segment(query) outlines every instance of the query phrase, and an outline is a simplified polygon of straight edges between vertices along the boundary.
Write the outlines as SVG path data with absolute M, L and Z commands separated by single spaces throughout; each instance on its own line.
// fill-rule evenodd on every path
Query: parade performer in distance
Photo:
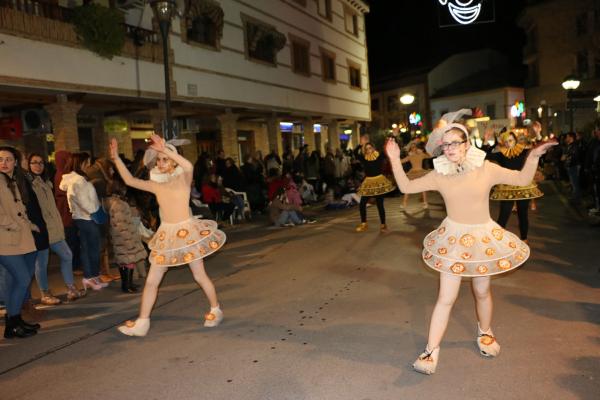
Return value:
M 493 306 L 490 288 L 491 275 L 501 274 L 512 270 L 524 263 L 530 255 L 529 247 L 512 233 L 506 231 L 490 218 L 489 205 L 489 191 L 495 184 L 505 184 L 522 186 L 530 183 L 536 171 L 539 158 L 548 148 L 557 143 L 547 142 L 531 150 L 522 170 L 518 171 L 506 169 L 485 160 L 486 153 L 470 145 L 468 132 L 465 126 L 454 121 L 465 114 L 470 114 L 471 110 L 464 109 L 457 112 L 445 114 L 430 136 L 426 148 L 427 152 L 435 156 L 442 152 L 434 161 L 434 171 L 420 178 L 413 180 L 408 179 L 402 167 L 399 147 L 393 140 L 389 140 L 386 147 L 396 181 L 401 191 L 405 193 L 417 193 L 425 191 L 439 191 L 443 197 L 447 211 L 447 216 L 438 228 L 426 236 L 422 256 L 427 266 L 440 273 L 439 295 L 432 314 L 427 345 L 424 352 L 418 357 L 413 366 L 416 371 L 426 374 L 434 373 L 439 360 L 440 344 L 449 320 L 451 309 L 458 295 L 462 277 L 471 277 L 478 322 L 476 342 L 481 354 L 487 358 L 499 355 L 500 347 L 491 328 Z
M 530 200 L 544 196 L 533 180 L 528 185 L 522 186 L 517 186 L 501 184 L 494 186 L 493 190 L 490 196 L 491 200 L 500 201 L 500 210 L 497 223 L 505 229 L 513 207 L 516 202 L 517 214 L 519 223 L 520 239 L 527 242 L 527 238 L 529 225 L 528 214 Z M 527 158 L 527 153 L 526 145 L 518 142 L 517 136 L 512 132 L 507 131 L 499 135 L 497 150 L 488 154 L 487 159 L 496 163 L 502 167 L 513 170 L 521 170 Z
M 128 321 L 117 329 L 124 334 L 131 336 L 146 336 L 150 326 L 150 315 L 156 299 L 160 283 L 168 267 L 188 264 L 196 281 L 202 288 L 210 303 L 210 312 L 205 315 L 204 327 L 215 327 L 221 322 L 223 315 L 218 302 L 214 285 L 205 272 L 203 258 L 215 252 L 224 244 L 226 237 L 214 221 L 197 219 L 191 215 L 189 204 L 193 171 L 193 165 L 178 153 L 175 147 L 154 134 L 151 138 L 152 143 L 146 152 L 144 162 L 151 169 L 150 180 L 141 180 L 133 177 L 120 158 L 116 139 L 112 139 L 110 145 L 110 154 L 121 177 L 128 186 L 153 193 L 156 197 L 160 208 L 161 224 L 156 233 L 147 245 L 151 251 L 149 259 L 151 265 L 147 277 L 143 292 L 139 316 L 135 321 Z M 154 161 L 157 165 L 152 168 Z
M 365 177 L 357 192 L 361 197 L 359 205 L 361 223 L 354 229 L 358 232 L 363 232 L 367 230 L 367 204 L 370 198 L 375 198 L 380 220 L 380 229 L 383 233 L 387 231 L 386 219 L 384 205 L 384 195 L 395 190 L 394 184 L 387 178 L 383 174 L 383 164 L 385 160 L 385 156 L 377 151 L 372 144 L 368 140 L 366 136 L 361 137 L 362 151 L 357 154 L 357 157 L 361 163 L 365 173 Z
M 410 170 L 407 173 L 407 177 L 412 180 L 423 176 L 430 171 L 422 168 L 423 160 L 430 158 L 432 157 L 420 147 L 424 144 L 414 141 L 409 144 L 409 149 L 407 157 L 401 159 L 402 163 L 410 162 L 411 166 Z M 427 193 L 422 191 L 423 208 L 428 209 Z M 403 197 L 403 208 L 407 208 L 408 204 L 409 194 L 405 193 Z

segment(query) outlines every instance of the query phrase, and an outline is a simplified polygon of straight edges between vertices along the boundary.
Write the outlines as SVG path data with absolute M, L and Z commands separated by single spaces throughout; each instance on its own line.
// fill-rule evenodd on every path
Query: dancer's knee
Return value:
M 457 296 L 449 295 L 440 295 L 437 300 L 436 306 L 446 307 L 452 307 L 454 304 L 456 300 Z

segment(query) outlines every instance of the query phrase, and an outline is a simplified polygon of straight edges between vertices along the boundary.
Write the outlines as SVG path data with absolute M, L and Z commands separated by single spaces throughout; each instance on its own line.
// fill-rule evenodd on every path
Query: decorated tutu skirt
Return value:
M 490 196 L 490 200 L 502 201 L 506 201 L 525 200 L 537 198 L 542 197 L 544 194 L 538 187 L 535 183 L 525 186 L 516 186 L 500 184 L 501 185 L 495 185 Z
M 429 267 L 439 272 L 468 277 L 474 277 L 494 275 L 503 273 L 513 270 L 525 262 L 530 254 L 529 246 L 512 233 L 507 231 L 491 220 L 483 224 L 461 224 L 446 218 L 438 228 L 427 235 L 424 241 L 423 259 Z
M 395 185 L 387 178 L 383 175 L 379 175 L 372 177 L 366 177 L 359 188 L 357 194 L 361 196 L 376 196 L 384 194 L 391 192 L 395 190 Z
M 189 263 L 203 258 L 213 253 L 222 247 L 226 240 L 226 234 L 218 229 L 216 221 L 199 219 L 191 217 L 189 219 L 178 223 L 162 223 L 153 237 L 148 244 L 150 251 L 150 262 L 155 265 L 167 267 L 176 266 Z

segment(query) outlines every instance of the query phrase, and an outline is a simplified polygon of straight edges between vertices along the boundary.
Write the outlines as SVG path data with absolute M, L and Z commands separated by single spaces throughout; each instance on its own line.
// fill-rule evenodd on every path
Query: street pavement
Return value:
M 475 341 L 477 327 L 469 281 L 465 279 L 442 345 L 437 373 L 429 377 L 414 372 L 410 366 L 425 345 L 429 320 L 437 293 L 438 274 L 426 268 L 420 258 L 423 237 L 440 223 L 444 215 L 441 198 L 431 194 L 431 208 L 422 211 L 413 195 L 408 210 L 400 210 L 400 198 L 385 199 L 391 233 L 379 234 L 376 207 L 369 208 L 370 230 L 361 234 L 353 232 L 358 219 L 358 209 L 317 213 L 318 224 L 276 230 L 255 223 L 228 230 L 228 242 L 222 250 L 207 260 L 207 269 L 214 278 L 226 318 L 220 327 L 209 329 L 201 326 L 208 303 L 185 267 L 169 271 L 160 292 L 148 337 L 130 338 L 119 334 L 114 327 L 136 314 L 140 295 L 121 294 L 117 284 L 77 302 L 50 308 L 38 336 L 26 340 L 0 340 L 0 399 L 175 399 L 244 400 L 323 399 L 327 400 L 434 399 L 600 399 L 600 230 L 585 223 L 550 184 L 535 213 L 531 213 L 530 243 L 533 257 L 517 271 L 492 279 L 495 308 L 493 328 L 503 349 L 496 360 L 480 357 Z M 516 214 L 512 215 L 509 228 L 516 232 Z

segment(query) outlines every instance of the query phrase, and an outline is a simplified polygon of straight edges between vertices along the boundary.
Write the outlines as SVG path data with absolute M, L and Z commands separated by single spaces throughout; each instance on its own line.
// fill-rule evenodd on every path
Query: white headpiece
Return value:
M 469 135 L 465 125 L 453 122 L 465 115 L 472 115 L 472 109 L 462 109 L 457 111 L 444 114 L 441 118 L 441 121 L 445 121 L 441 125 L 433 130 L 428 139 L 426 146 L 427 153 L 435 157 L 442 153 L 440 146 L 442 143 L 442 138 L 445 133 L 452 129 L 458 129 L 464 132 L 468 138 Z
M 155 165 L 156 159 L 158 155 L 157 151 L 149 147 L 145 152 L 143 160 L 144 165 L 150 170 L 150 180 L 157 182 L 168 182 L 171 178 L 183 173 L 183 169 L 179 165 L 175 168 L 173 172 L 169 174 L 161 173 Z M 177 152 L 176 146 L 180 146 L 190 144 L 190 140 L 186 139 L 172 139 L 166 142 L 165 146 L 172 151 Z

